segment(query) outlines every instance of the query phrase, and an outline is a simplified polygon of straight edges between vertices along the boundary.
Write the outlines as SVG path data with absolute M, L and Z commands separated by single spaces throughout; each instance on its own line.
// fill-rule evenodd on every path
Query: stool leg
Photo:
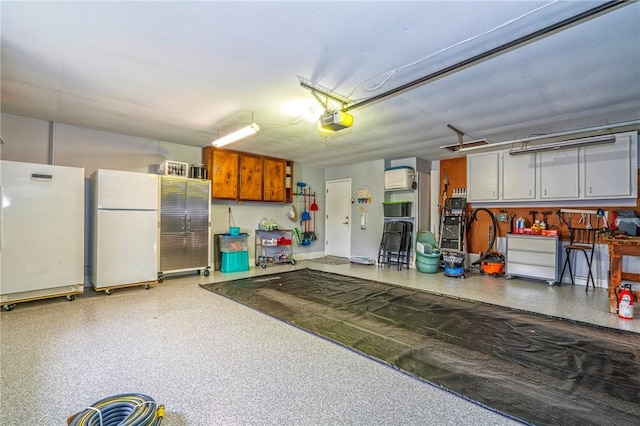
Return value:
M 569 271 L 571 282 L 572 285 L 575 285 L 574 277 L 572 269 L 572 266 L 570 258 L 571 254 L 571 249 L 567 254 L 567 259 Z
M 589 280 L 590 278 L 594 289 L 595 289 L 595 281 L 593 277 L 592 271 L 593 253 L 593 249 L 591 252 L 591 256 L 588 255 L 586 251 L 583 251 L 586 261 L 588 269 L 588 273 L 585 292 L 586 291 L 588 291 L 589 285 Z
M 559 285 L 563 284 L 562 283 L 562 280 L 564 276 L 565 271 L 569 258 L 569 251 L 565 249 L 566 255 L 562 270 L 559 280 Z

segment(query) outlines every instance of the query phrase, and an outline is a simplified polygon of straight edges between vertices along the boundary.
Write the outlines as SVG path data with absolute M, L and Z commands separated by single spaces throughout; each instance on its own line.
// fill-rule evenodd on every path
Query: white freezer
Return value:
M 95 288 L 110 287 L 157 280 L 157 238 L 148 238 L 148 236 L 157 234 L 158 215 L 157 211 L 140 210 L 136 211 L 108 210 L 98 210 L 97 214 L 96 245 L 97 250 L 94 264 L 98 266 L 92 269 L 92 282 Z
M 158 175 L 99 169 L 91 176 L 92 218 L 92 253 L 91 282 L 94 288 L 98 290 L 135 285 L 158 280 Z
M 93 188 L 97 203 L 96 208 L 101 209 L 148 210 L 158 210 L 158 175 L 135 172 L 100 169 L 94 172 L 91 177 L 94 182 Z
M 80 168 L 6 161 L 2 160 L 0 164 L 0 188 L 2 203 L 0 214 L 0 303 L 7 305 L 27 300 L 82 293 L 84 288 L 84 169 Z

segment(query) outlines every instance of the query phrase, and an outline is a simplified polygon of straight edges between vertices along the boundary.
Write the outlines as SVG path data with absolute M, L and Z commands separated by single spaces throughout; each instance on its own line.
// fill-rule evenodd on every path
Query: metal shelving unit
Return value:
M 268 264 L 289 263 L 293 266 L 296 262 L 293 257 L 293 246 L 294 230 L 255 230 L 255 249 L 256 255 L 255 262 L 256 266 L 261 266 L 265 269 Z

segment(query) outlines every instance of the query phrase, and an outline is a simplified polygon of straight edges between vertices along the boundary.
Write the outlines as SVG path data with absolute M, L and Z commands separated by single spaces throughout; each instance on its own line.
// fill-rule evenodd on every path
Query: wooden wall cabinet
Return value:
M 286 199 L 286 195 L 285 191 L 286 185 L 286 160 L 271 158 L 264 158 L 264 168 L 263 191 L 263 201 L 272 202 L 280 202 L 284 203 Z
M 202 153 L 202 160 L 207 171 L 207 176 L 212 182 L 212 199 L 223 199 L 245 201 L 254 201 L 277 202 L 281 203 L 292 202 L 293 196 L 293 161 L 266 157 L 252 154 L 209 147 L 204 147 Z
M 232 199 L 234 200 L 238 198 L 239 154 L 238 152 L 223 150 L 212 147 L 204 147 L 202 153 L 202 160 L 207 171 L 207 177 L 212 181 L 211 196 L 214 199 Z
M 240 153 L 239 178 L 239 194 L 238 199 L 244 201 L 263 201 L 263 176 L 264 166 L 263 157 Z

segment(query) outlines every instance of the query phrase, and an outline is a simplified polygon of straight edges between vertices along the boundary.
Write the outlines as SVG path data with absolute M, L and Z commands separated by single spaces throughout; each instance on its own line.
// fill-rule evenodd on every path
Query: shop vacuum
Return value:
M 485 274 L 494 276 L 495 277 L 503 276 L 505 267 L 505 257 L 500 253 L 494 251 L 483 257 L 480 263 L 480 272 L 483 276 Z

